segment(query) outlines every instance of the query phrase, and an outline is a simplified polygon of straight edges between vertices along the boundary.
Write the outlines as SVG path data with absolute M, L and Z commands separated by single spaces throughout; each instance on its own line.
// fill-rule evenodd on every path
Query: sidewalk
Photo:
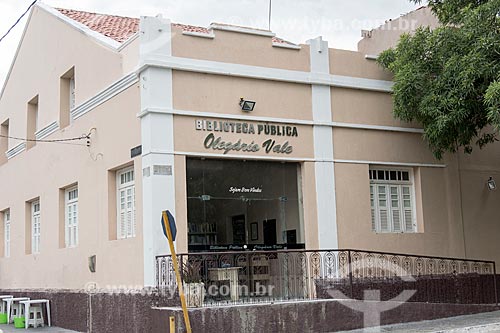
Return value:
M 345 331 L 344 333 L 380 332 L 405 333 L 427 332 L 428 333 L 457 333 L 461 332 L 474 333 L 493 332 L 500 333 L 500 311 L 493 312 L 471 315 L 448 318 L 436 320 L 384 326 L 374 328 Z
M 16 329 L 13 325 L 1 324 L 0 325 L 0 333 L 17 333 L 28 332 L 32 332 L 39 333 L 37 332 L 52 333 L 78 333 L 78 332 L 52 326 L 53 327 L 50 327 L 46 326 L 42 328 L 29 328 L 28 330 L 17 328 Z

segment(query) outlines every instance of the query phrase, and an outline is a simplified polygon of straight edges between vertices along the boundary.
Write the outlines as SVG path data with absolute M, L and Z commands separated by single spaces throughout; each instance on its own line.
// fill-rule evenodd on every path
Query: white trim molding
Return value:
M 132 86 L 138 83 L 138 78 L 136 73 L 132 72 L 116 81 L 86 101 L 76 107 L 71 111 L 71 115 L 72 119 L 77 119 L 90 111 L 105 102 L 127 89 Z
M 258 117 L 241 114 L 231 114 L 184 110 L 160 108 L 159 107 L 143 109 L 137 116 L 140 118 L 150 113 L 169 114 L 180 116 L 185 116 L 218 119 L 227 119 L 243 121 L 265 122 L 287 124 L 311 126 L 315 125 L 320 126 L 328 126 L 334 128 L 342 128 L 366 130 L 371 130 L 395 132 L 409 133 L 422 134 L 424 129 L 376 125 L 347 123 L 326 121 L 319 121 L 288 118 Z
M 266 156 L 258 155 L 233 155 L 213 153 L 206 153 L 179 151 L 172 152 L 164 152 L 163 154 L 169 155 L 170 154 L 197 157 L 221 158 L 226 159 L 254 160 L 268 160 L 290 162 L 312 162 L 317 161 L 313 158 L 304 158 L 298 157 L 296 158 L 283 156 L 283 157 Z
M 7 159 L 10 159 L 16 156 L 26 150 L 26 142 L 22 141 L 24 142 L 21 142 L 12 148 L 8 150 L 5 154 L 6 154 Z
M 128 46 L 134 41 L 139 38 L 139 34 L 137 31 L 135 34 L 130 37 L 125 41 L 118 47 L 117 51 L 120 52 Z
M 296 50 L 300 50 L 302 49 L 300 45 L 298 45 L 287 43 L 281 43 L 273 42 L 272 45 L 274 47 L 289 49 Z
M 420 128 L 403 127 L 391 126 L 378 125 L 362 124 L 347 123 L 339 122 L 332 122 L 331 125 L 332 127 L 341 128 L 358 129 L 365 130 L 369 130 L 388 131 L 392 132 L 415 133 L 420 134 L 424 133 L 424 130 Z
M 182 34 L 185 35 L 189 36 L 206 38 L 210 39 L 214 39 L 215 37 L 214 33 L 211 31 L 208 33 L 197 32 L 191 31 L 183 31 Z
M 138 71 L 141 72 L 150 67 L 165 68 L 177 70 L 210 74 L 220 75 L 286 82 L 313 85 L 323 85 L 335 87 L 358 89 L 373 91 L 388 92 L 392 92 L 393 82 L 389 81 L 334 75 L 328 73 L 308 72 L 246 65 L 178 57 L 171 56 L 165 57 L 157 57 L 153 55 L 141 60 Z
M 59 123 L 56 121 L 53 122 L 43 128 L 39 130 L 35 133 L 35 139 L 37 140 L 41 140 L 47 137 L 55 132 L 59 129 Z
M 39 8 L 51 14 L 60 20 L 67 24 L 71 26 L 80 32 L 90 37 L 102 45 L 111 49 L 116 50 L 122 45 L 113 39 L 91 29 L 85 25 L 76 21 L 71 19 L 57 10 L 41 2 L 39 2 L 35 5 Z
M 218 30 L 234 32 L 249 34 L 270 37 L 275 37 L 275 33 L 272 32 L 268 30 L 264 30 L 247 27 L 243 27 L 231 25 L 221 24 L 217 23 L 213 23 L 209 26 L 210 30 Z
M 173 172 L 167 176 L 157 176 L 153 171 L 149 177 L 143 177 L 142 183 L 143 273 L 145 286 L 154 286 L 156 282 L 155 273 L 155 256 L 170 252 L 162 234 L 162 226 L 157 222 L 164 210 L 168 209 L 175 217 L 176 213 L 175 163 L 173 154 L 165 154 L 161 152 L 174 151 L 174 137 L 173 114 L 149 113 L 140 118 L 142 151 L 141 164 L 143 169 L 154 169 L 155 165 L 169 166 Z M 149 67 L 138 72 L 140 83 L 141 110 L 156 107 L 162 109 L 171 109 L 173 105 L 172 70 L 168 68 L 161 68 Z M 140 62 L 145 58 L 153 56 L 158 58 L 169 57 L 172 51 L 171 40 L 171 24 L 169 20 L 158 17 L 142 17 L 140 24 Z
M 334 159 L 334 149 L 333 132 L 331 127 L 332 119 L 331 90 L 329 86 L 318 84 L 312 84 L 312 114 L 314 122 L 313 130 L 314 150 L 314 159 L 316 203 L 318 236 L 318 245 L 320 249 L 338 248 L 337 206 L 336 199 L 335 170 L 335 166 L 332 160 Z M 325 75 L 329 75 L 330 65 L 329 61 L 328 42 L 319 37 L 308 41 L 310 48 L 310 68 L 311 72 Z
M 446 168 L 447 166 L 446 164 L 430 163 L 425 163 L 403 162 L 392 162 L 382 161 L 360 160 L 352 160 L 338 159 L 334 159 L 335 163 L 358 164 L 377 165 L 382 166 L 413 167 L 417 167 L 440 168 Z

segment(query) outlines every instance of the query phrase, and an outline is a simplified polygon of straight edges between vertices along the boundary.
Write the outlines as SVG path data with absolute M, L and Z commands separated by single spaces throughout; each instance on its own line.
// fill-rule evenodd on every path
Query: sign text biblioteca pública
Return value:
M 296 126 L 283 125 L 257 124 L 243 122 L 219 121 L 201 120 L 197 119 L 195 122 L 195 130 L 213 132 L 261 135 L 271 136 L 298 137 L 298 131 Z M 277 143 L 276 140 L 271 138 L 267 139 L 260 144 L 253 141 L 245 143 L 240 139 L 235 142 L 225 141 L 221 136 L 217 136 L 213 133 L 210 133 L 205 137 L 204 144 L 205 149 L 222 150 L 225 155 L 231 151 L 252 152 L 257 152 L 263 149 L 267 154 L 271 153 L 282 154 L 292 154 L 293 148 L 288 141 L 281 143 Z

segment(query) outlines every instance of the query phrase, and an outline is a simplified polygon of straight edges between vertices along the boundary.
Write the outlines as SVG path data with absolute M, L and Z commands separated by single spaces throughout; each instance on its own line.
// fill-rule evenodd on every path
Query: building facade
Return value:
M 500 248 L 495 240 L 500 228 L 496 214 L 500 193 L 488 189 L 487 180 L 500 178 L 499 145 L 493 145 L 471 155 L 449 155 L 437 162 L 423 141 L 420 125 L 399 122 L 392 117 L 391 75 L 381 69 L 371 57 L 379 51 L 367 45 L 362 53 L 331 48 L 320 37 L 299 45 L 282 40 L 269 31 L 218 24 L 203 28 L 171 23 L 160 17 L 128 18 L 52 8 L 39 3 L 33 8 L 0 99 L 0 183 L 3 189 L 0 193 L 0 284 L 5 288 L 45 288 L 80 289 L 93 282 L 101 286 L 155 286 L 155 255 L 170 253 L 160 225 L 161 211 L 169 209 L 177 220 L 177 252 L 259 249 L 319 249 L 354 248 L 394 252 L 497 260 Z

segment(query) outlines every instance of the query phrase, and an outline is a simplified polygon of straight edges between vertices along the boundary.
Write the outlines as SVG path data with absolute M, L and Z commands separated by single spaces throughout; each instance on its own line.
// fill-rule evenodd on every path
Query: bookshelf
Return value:
M 194 223 L 188 223 L 188 231 L 189 245 L 217 245 L 217 227 L 215 223 L 204 223 L 200 224 Z

